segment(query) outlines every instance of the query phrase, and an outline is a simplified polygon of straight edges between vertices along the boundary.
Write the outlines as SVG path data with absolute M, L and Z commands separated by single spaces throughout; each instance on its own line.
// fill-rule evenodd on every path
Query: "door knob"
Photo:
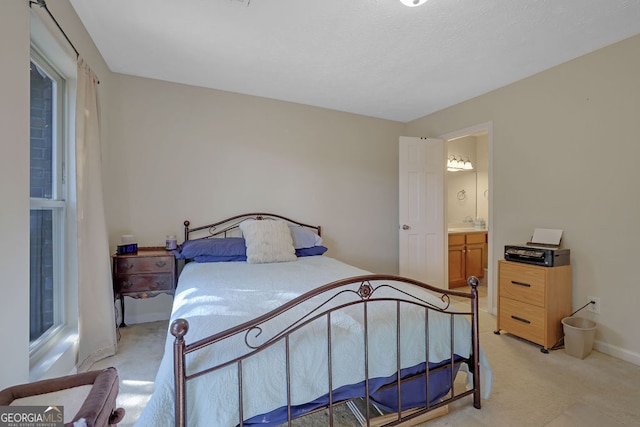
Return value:
M 410 228 L 410 226 L 405 224 L 403 226 L 402 224 L 402 229 L 405 230 L 409 230 Z

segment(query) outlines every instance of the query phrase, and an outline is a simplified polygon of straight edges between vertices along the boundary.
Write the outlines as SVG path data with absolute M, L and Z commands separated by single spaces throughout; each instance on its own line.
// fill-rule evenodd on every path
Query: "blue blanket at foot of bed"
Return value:
M 426 406 L 426 383 L 424 374 L 425 370 L 425 362 L 400 371 L 403 380 L 414 376 L 416 377 L 402 382 L 402 411 L 414 408 Z M 381 409 L 390 412 L 398 412 L 398 395 L 396 383 L 397 379 L 395 374 L 388 377 L 369 379 L 370 401 Z M 451 368 L 449 360 L 438 363 L 429 363 L 429 370 L 440 369 L 429 374 L 429 404 L 435 404 L 451 390 Z M 274 427 L 286 423 L 288 419 L 288 408 L 284 406 L 265 414 L 255 416 L 243 422 L 244 426 L 251 426 Z M 333 391 L 333 401 L 336 402 L 365 397 L 365 381 L 356 384 L 343 386 Z M 311 402 L 291 407 L 291 417 L 294 419 L 329 404 L 329 395 L 326 394 Z M 457 363 L 454 367 L 454 378 L 457 373 L 459 366 Z M 456 355 L 455 360 L 462 359 Z

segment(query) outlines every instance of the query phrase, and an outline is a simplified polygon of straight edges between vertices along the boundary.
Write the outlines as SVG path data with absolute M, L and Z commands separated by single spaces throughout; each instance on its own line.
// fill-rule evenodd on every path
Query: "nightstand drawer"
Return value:
M 138 274 L 129 276 L 123 277 L 117 281 L 116 286 L 117 287 L 116 291 L 122 293 L 132 293 L 144 291 L 150 291 L 173 290 L 174 279 L 172 274 Z
M 507 298 L 500 297 L 500 311 L 499 316 L 500 328 L 512 334 L 536 343 L 540 344 L 544 343 L 545 338 L 544 329 L 545 309 Z
M 129 257 L 121 257 L 116 259 L 114 270 L 115 275 L 119 276 L 146 273 L 164 273 L 162 272 L 171 273 L 174 271 L 174 258 L 171 256 L 155 256 L 151 257 L 135 256 Z
M 544 271 L 539 268 L 535 268 L 509 265 L 510 264 L 501 264 L 499 280 L 499 296 L 505 297 L 531 304 L 541 307 L 545 307 L 545 295 L 546 277 Z

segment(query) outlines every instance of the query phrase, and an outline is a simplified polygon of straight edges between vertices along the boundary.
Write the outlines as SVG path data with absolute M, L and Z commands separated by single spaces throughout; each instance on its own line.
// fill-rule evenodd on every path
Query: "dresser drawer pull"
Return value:
M 528 324 L 532 323 L 531 322 L 531 321 L 521 318 L 517 316 L 511 315 L 511 318 L 518 321 Z
M 130 269 L 134 268 L 135 264 L 131 264 L 126 262 L 124 263 L 122 263 L 122 268 L 126 270 L 130 270 Z
M 515 281 L 511 281 L 511 283 L 515 285 L 527 287 L 531 287 L 531 284 L 526 283 L 522 282 Z
M 156 267 L 162 267 L 166 265 L 166 262 L 164 261 L 158 261 L 155 263 Z

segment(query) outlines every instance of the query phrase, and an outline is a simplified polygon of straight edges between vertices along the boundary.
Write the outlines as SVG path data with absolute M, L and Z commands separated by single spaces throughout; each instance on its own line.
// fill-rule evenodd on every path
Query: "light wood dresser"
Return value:
M 498 263 L 498 312 L 496 333 L 504 331 L 542 346 L 541 351 L 546 352 L 556 344 L 562 336 L 562 330 L 561 319 L 570 315 L 572 304 L 572 274 L 570 265 L 554 267 L 547 267 L 501 260 Z

